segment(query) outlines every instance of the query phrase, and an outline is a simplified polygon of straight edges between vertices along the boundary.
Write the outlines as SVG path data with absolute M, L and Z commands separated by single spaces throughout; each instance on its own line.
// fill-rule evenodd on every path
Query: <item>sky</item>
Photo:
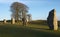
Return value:
M 32 15 L 32 20 L 46 20 L 48 16 L 50 10 L 55 9 L 56 9 L 57 20 L 60 20 L 60 0 L 0 0 L 0 20 L 7 19 L 5 20 L 10 20 L 11 18 L 11 14 L 10 7 L 13 2 L 19 2 L 24 4 L 28 6 L 29 8 L 28 13 Z

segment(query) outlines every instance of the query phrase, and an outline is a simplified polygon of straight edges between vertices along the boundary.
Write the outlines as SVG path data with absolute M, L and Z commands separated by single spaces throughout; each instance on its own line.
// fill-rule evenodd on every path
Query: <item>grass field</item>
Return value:
M 0 37 L 60 37 L 60 28 L 56 31 L 52 30 L 49 30 L 49 28 L 47 24 L 47 21 L 45 20 L 39 20 L 35 21 L 30 22 L 30 24 L 25 25 L 27 26 L 22 26 L 21 22 L 18 24 L 11 24 L 11 21 L 7 21 L 7 24 L 3 24 L 3 20 L 2 23 L 0 20 Z M 60 20 L 58 23 L 60 27 L 60 22 Z
M 6 25 L 1 24 L 0 27 L 0 37 L 60 37 L 60 31 L 59 30 L 57 31 L 49 30 L 48 26 L 42 25 L 31 24 L 26 26 L 18 25 L 13 24 L 15 25 L 8 24 L 4 24 Z

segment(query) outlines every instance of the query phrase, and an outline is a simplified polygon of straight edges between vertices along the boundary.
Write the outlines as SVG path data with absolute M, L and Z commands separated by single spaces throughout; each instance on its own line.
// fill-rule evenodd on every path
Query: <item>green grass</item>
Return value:
M 57 31 L 49 30 L 48 26 L 43 25 L 39 25 L 33 24 L 25 26 L 17 25 L 6 24 L 4 25 L 0 25 L 0 37 L 60 37 L 60 31 L 59 30 Z

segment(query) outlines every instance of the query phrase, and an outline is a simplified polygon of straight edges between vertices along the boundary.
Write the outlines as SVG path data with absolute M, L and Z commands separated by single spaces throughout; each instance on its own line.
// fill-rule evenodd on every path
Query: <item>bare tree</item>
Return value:
M 27 13 L 29 8 L 24 4 L 17 2 L 13 2 L 15 3 L 12 3 L 11 7 L 12 15 L 10 16 L 14 17 L 17 22 L 18 22 L 19 18 L 24 19 L 22 20 L 24 24 L 25 23 L 26 17 L 26 13 Z

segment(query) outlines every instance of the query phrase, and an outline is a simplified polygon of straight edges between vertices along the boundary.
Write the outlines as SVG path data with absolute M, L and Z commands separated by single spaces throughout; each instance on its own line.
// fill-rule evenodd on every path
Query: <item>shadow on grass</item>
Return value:
M 47 29 L 41 28 L 32 28 L 34 27 L 30 28 L 32 27 L 19 26 L 11 26 L 3 25 L 5 26 L 0 26 L 0 37 L 60 37 L 60 31 L 59 33 L 51 31 Z

